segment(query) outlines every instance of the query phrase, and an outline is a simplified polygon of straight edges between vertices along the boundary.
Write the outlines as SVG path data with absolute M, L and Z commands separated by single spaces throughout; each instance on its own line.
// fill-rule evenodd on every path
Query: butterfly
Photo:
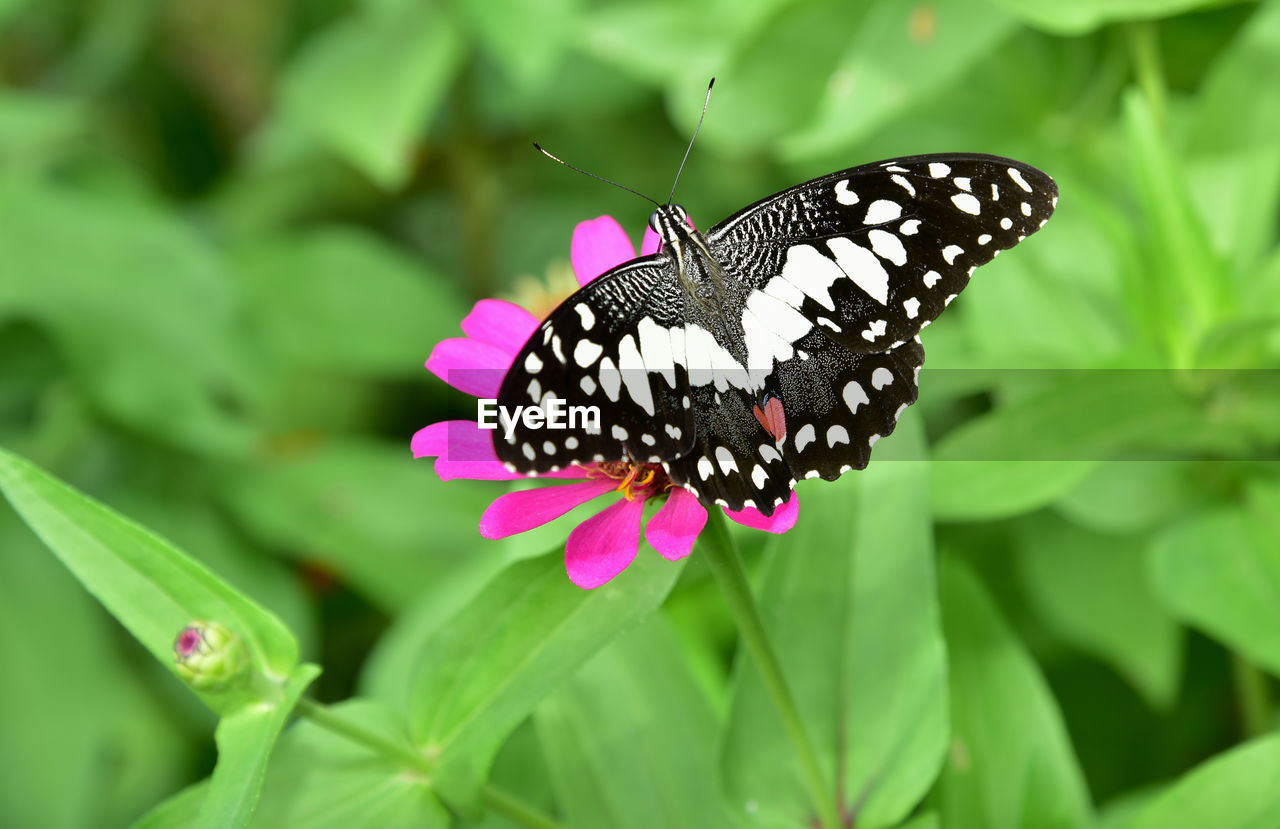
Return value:
M 660 465 L 673 483 L 691 490 L 702 501 L 736 510 L 752 506 L 767 516 L 789 499 L 798 478 L 835 479 L 848 470 L 865 468 L 876 440 L 891 433 L 902 411 L 916 400 L 924 353 L 918 335 L 956 298 L 976 268 L 1043 227 L 1057 205 L 1057 187 L 1048 174 L 1011 159 L 979 154 L 936 154 L 905 157 L 845 169 L 802 183 L 751 204 L 702 233 L 693 228 L 683 207 L 669 201 L 652 212 L 650 224 L 664 242 L 659 252 L 618 265 L 571 295 L 544 320 L 519 353 L 500 387 L 499 406 L 599 407 L 600 421 L 560 431 L 537 430 L 517 421 L 510 433 L 494 431 L 495 452 L 511 469 L 526 474 L 546 473 L 569 465 L 617 461 Z

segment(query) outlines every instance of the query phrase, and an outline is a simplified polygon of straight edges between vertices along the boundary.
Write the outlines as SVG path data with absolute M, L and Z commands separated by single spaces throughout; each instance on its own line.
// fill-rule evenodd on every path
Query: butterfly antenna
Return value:
M 550 153 L 535 141 L 533 145 L 536 150 L 552 160 L 570 169 L 587 176 L 609 184 L 638 196 L 660 207 L 662 206 L 655 200 L 640 192 L 599 175 L 589 172 L 567 162 Z
M 667 204 L 671 204 L 679 179 L 701 127 L 709 104 L 710 96 L 715 79 L 713 77 L 710 81 L 707 88 L 705 100 L 697 126 L 687 148 L 678 170 L 670 192 Z

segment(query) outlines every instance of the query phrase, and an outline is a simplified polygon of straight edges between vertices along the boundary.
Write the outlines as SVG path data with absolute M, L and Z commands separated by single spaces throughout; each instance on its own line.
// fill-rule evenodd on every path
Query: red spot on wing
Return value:
M 782 442 L 786 435 L 785 414 L 781 399 L 773 395 L 768 395 L 765 400 L 763 409 L 757 404 L 753 409 L 753 414 L 764 430 L 778 443 Z

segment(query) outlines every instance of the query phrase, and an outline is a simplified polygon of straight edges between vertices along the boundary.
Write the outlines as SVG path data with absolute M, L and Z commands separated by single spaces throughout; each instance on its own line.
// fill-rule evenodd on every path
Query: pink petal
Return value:
M 658 252 L 661 247 L 661 237 L 650 227 L 646 227 L 640 253 L 641 256 L 646 256 Z
M 462 338 L 444 339 L 436 345 L 426 363 L 426 368 L 438 377 L 458 390 L 480 398 L 496 398 L 506 373 L 510 367 L 514 354 L 501 347 L 477 340 Z
M 754 508 L 745 508 L 736 512 L 725 509 L 725 515 L 730 519 L 744 526 L 777 534 L 785 533 L 795 525 L 798 515 L 798 496 L 793 492 L 788 502 L 776 508 L 772 516 L 767 517 Z
M 689 555 L 696 539 L 707 521 L 707 512 L 694 495 L 679 486 L 671 490 L 667 501 L 650 520 L 645 531 L 646 540 L 665 558 L 674 561 Z
M 483 537 L 491 539 L 501 538 L 540 526 L 565 514 L 581 504 L 614 489 L 616 483 L 607 479 L 597 479 L 574 484 L 551 486 L 509 493 L 492 502 L 480 519 L 479 531 Z
M 638 550 L 643 504 L 643 500 L 620 499 L 610 507 L 586 520 L 571 532 L 566 543 L 566 567 L 570 580 L 581 588 L 590 589 L 603 585 L 620 573 L 634 560 Z
M 436 457 L 435 471 L 442 480 L 461 478 L 477 480 L 513 480 L 528 477 L 522 474 L 509 471 L 495 454 L 492 441 L 494 431 L 479 428 L 475 421 L 454 420 L 432 424 L 418 431 L 411 440 L 411 449 L 415 458 Z M 581 467 L 571 466 L 554 473 L 547 473 L 541 477 L 564 478 L 582 478 L 586 473 Z
M 462 331 L 470 338 L 499 347 L 510 353 L 513 360 L 539 324 L 539 320 L 529 312 L 517 305 L 502 300 L 484 299 L 476 303 L 471 312 L 461 322 Z
M 580 285 L 586 285 L 604 272 L 635 257 L 634 247 L 619 223 L 610 216 L 604 215 L 595 219 L 582 222 L 575 227 L 571 244 L 571 260 L 574 271 Z

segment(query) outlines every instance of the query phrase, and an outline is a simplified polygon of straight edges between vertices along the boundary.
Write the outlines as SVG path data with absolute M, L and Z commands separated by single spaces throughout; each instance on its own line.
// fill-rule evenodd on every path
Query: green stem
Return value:
M 1155 26 L 1151 21 L 1129 23 L 1125 30 L 1131 56 L 1139 84 L 1148 100 L 1157 125 L 1162 130 L 1167 127 L 1167 97 L 1164 73 Z
M 409 747 L 386 738 L 334 712 L 325 706 L 307 698 L 301 698 L 295 708 L 301 716 L 330 731 L 362 745 L 387 759 L 428 776 L 434 772 L 434 764 L 426 757 Z
M 385 737 L 351 720 L 312 700 L 304 698 L 299 700 L 296 709 L 299 714 L 317 725 L 361 745 L 388 760 L 420 773 L 430 780 L 435 765 L 431 760 L 407 746 Z M 535 829 L 561 829 L 558 823 L 513 795 L 488 784 L 482 791 L 482 798 L 487 806 L 518 824 Z
M 719 510 L 713 509 L 709 513 L 707 525 L 700 539 L 704 556 L 725 597 L 741 635 L 759 670 L 766 688 L 787 732 L 799 760 L 805 784 L 818 815 L 821 828 L 838 829 L 842 826 L 836 802 L 824 778 L 816 750 L 808 734 L 779 660 L 770 640 L 751 590 L 743 563 L 731 539 Z
M 1266 676 L 1253 664 L 1238 654 L 1232 654 L 1232 665 L 1237 701 L 1240 711 L 1242 729 L 1246 738 L 1257 737 L 1267 732 L 1271 728 L 1270 699 Z

